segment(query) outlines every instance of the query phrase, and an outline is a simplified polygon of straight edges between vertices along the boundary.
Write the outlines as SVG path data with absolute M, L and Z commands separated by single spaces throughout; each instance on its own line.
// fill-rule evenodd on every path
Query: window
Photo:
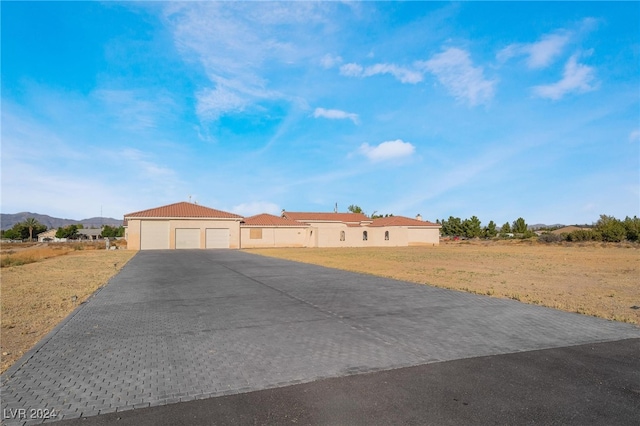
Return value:
M 250 231 L 250 239 L 262 239 L 262 228 L 251 228 Z
M 368 239 L 368 235 L 367 231 L 363 231 L 363 241 L 367 241 Z
M 340 232 L 340 241 L 345 241 L 345 231 L 343 230 L 341 231 Z
M 389 239 L 389 231 L 385 231 L 385 240 L 388 241 Z

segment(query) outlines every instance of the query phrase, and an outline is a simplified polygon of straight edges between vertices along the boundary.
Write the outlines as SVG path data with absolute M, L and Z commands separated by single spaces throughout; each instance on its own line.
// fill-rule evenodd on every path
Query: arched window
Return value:
M 368 235 L 367 231 L 363 231 L 363 241 L 367 241 L 368 239 Z
M 389 239 L 389 231 L 385 231 L 385 240 L 388 241 Z
M 341 231 L 340 232 L 340 241 L 345 241 L 345 231 L 343 230 Z

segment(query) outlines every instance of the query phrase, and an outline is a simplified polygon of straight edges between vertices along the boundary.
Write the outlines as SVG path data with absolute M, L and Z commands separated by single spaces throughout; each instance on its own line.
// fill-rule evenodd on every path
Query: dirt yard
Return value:
M 121 250 L 69 249 L 54 247 L 48 248 L 36 245 L 30 248 L 2 248 L 4 260 L 10 255 L 17 266 L 6 266 L 1 269 L 1 332 L 0 349 L 2 356 L 1 371 L 4 371 L 11 365 L 100 287 L 104 285 L 136 252 Z M 29 259 L 28 264 L 14 261 L 17 259 Z
M 503 242 L 463 241 L 442 244 L 436 247 L 293 249 L 254 249 L 247 252 L 420 283 L 496 297 L 509 298 L 528 303 L 620 321 L 640 324 L 640 310 L 631 307 L 640 307 L 640 249 L 638 245 L 623 244 L 615 245 L 592 244 L 550 245 L 528 241 L 507 241 Z

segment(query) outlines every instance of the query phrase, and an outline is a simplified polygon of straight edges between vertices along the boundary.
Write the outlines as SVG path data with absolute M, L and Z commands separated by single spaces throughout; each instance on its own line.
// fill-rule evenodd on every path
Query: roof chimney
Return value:
M 423 220 L 421 215 L 419 214 L 416 215 L 416 220 L 422 221 Z

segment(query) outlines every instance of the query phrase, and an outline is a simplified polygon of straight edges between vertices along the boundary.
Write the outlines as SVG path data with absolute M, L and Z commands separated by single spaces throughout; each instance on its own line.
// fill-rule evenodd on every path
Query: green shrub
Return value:
M 562 235 L 555 234 L 548 232 L 550 233 L 545 233 L 541 235 L 538 237 L 538 241 L 548 243 L 552 243 L 564 241 L 567 238 Z
M 598 232 L 594 230 L 583 229 L 581 230 L 577 230 L 567 234 L 567 241 L 575 242 L 592 241 L 602 241 L 602 235 Z

